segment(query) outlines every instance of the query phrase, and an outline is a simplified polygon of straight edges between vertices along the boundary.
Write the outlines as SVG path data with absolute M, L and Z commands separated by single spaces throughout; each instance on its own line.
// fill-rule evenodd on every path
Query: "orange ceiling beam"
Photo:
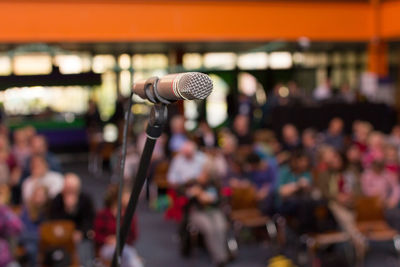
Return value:
M 388 40 L 390 40 L 394 39 L 399 40 L 400 38 L 400 1 L 387 1 L 382 4 L 381 23 L 381 33 L 384 38 Z
M 80 1 L 54 0 L 0 0 L 0 42 L 67 42 L 140 41 L 264 41 L 280 39 L 295 40 L 303 36 L 318 41 L 366 41 L 371 39 L 374 31 L 372 9 L 368 3 L 342 1 L 338 2 L 262 1 L 249 1 L 175 0 L 168 1 L 156 0 L 145 1 L 133 0 L 84 0 Z M 382 36 L 400 36 L 400 22 L 393 24 L 400 9 L 400 2 L 389 2 L 383 4 L 393 6 L 397 11 L 384 7 Z

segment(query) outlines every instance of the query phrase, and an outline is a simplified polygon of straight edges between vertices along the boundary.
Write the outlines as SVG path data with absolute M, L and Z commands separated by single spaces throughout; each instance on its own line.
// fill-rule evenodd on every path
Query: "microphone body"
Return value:
M 197 72 L 186 72 L 188 73 L 170 74 L 159 79 L 155 77 L 150 78 L 146 80 L 141 80 L 135 83 L 133 87 L 133 92 L 141 97 L 141 98 L 151 100 L 149 101 L 154 102 L 155 97 L 162 102 L 162 100 L 172 101 L 183 100 L 205 99 L 212 91 L 213 87 L 212 81 L 208 75 Z M 152 85 L 154 91 L 148 90 L 148 85 Z

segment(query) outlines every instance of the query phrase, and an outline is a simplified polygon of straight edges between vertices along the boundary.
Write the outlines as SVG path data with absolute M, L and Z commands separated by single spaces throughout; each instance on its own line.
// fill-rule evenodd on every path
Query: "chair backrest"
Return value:
M 357 198 L 356 197 L 355 205 L 356 217 L 356 221 L 359 222 L 375 221 L 384 220 L 383 204 L 381 200 L 377 197 L 371 197 L 361 196 Z
M 253 186 L 249 184 L 248 186 L 244 186 L 236 187 L 232 188 L 232 192 L 231 203 L 232 210 L 251 209 L 258 208 L 258 202 L 256 194 L 257 194 L 256 190 Z
M 73 238 L 75 229 L 75 225 L 72 221 L 64 220 L 57 220 L 51 221 L 43 222 L 40 227 L 39 231 L 40 235 L 39 248 L 40 253 L 39 257 L 42 261 L 44 258 L 44 254 L 48 251 L 56 248 L 65 250 L 72 257 L 73 263 L 77 263 L 77 257 L 76 253 L 74 240 Z
M 169 166 L 169 162 L 166 160 L 157 164 L 157 165 L 154 172 L 153 179 L 159 188 L 166 188 L 168 187 L 167 174 Z

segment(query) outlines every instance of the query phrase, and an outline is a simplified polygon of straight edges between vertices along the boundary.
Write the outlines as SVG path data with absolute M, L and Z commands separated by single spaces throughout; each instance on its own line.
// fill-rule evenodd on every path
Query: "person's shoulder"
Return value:
M 63 175 L 61 173 L 49 170 L 47 174 L 45 175 L 52 178 L 60 179 L 63 179 Z

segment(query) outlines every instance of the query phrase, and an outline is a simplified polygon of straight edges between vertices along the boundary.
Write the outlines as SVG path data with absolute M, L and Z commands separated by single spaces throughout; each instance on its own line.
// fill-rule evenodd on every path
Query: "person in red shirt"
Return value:
M 118 196 L 118 186 L 110 186 L 106 193 L 104 201 L 104 209 L 100 210 L 95 217 L 94 226 L 96 248 L 101 258 L 107 261 L 111 261 L 116 245 L 116 223 Z M 137 238 L 137 227 L 136 218 L 134 217 L 131 226 L 122 254 L 122 258 L 121 267 L 139 267 L 143 266 L 133 246 Z M 122 193 L 122 210 L 121 208 L 122 216 L 121 221 L 122 223 L 125 211 L 129 201 L 130 194 L 127 190 Z

